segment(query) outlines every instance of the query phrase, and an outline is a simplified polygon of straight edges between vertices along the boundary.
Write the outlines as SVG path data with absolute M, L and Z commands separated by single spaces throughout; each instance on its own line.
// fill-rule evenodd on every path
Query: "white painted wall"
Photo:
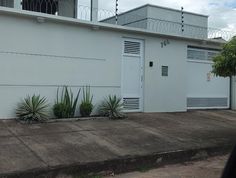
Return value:
M 0 15 L 0 19 L 1 23 L 0 30 L 0 96 L 2 102 L 0 102 L 0 118 L 10 118 L 15 116 L 14 111 L 19 100 L 29 94 L 37 93 L 47 97 L 52 106 L 55 100 L 57 87 L 63 85 L 67 85 L 72 87 L 76 92 L 82 85 L 91 85 L 91 89 L 94 96 L 94 103 L 98 104 L 101 99 L 109 94 L 115 94 L 120 95 L 121 71 L 121 62 L 122 40 L 121 34 L 107 31 L 95 31 L 90 28 L 46 21 L 46 23 L 37 23 L 36 19 L 18 18 L 11 16 Z
M 146 29 L 147 27 L 147 7 L 142 7 L 144 8 L 139 8 L 123 13 L 118 16 L 118 23 L 119 25 L 133 27 L 142 28 Z M 116 22 L 115 16 L 102 21 L 108 23 L 112 24 L 115 24 Z
M 122 41 L 123 37 L 132 37 L 141 39 L 145 41 L 145 94 L 144 92 L 145 101 L 144 112 L 182 111 L 186 110 L 185 93 L 186 93 L 185 78 L 186 67 L 185 58 L 186 48 L 181 42 L 171 41 L 170 45 L 164 48 L 160 46 L 161 39 L 111 31 L 98 30 L 94 30 L 77 25 L 72 25 L 61 23 L 56 23 L 48 20 L 44 23 L 37 23 L 36 19 L 18 18 L 11 16 L 1 15 L 0 20 L 3 25 L 0 26 L 0 39 L 5 42 L 0 44 L 0 95 L 2 102 L 0 102 L 0 118 L 10 118 L 15 117 L 15 113 L 16 104 L 24 97 L 29 94 L 40 94 L 47 97 L 52 106 L 55 100 L 57 87 L 64 85 L 71 86 L 75 92 L 83 85 L 89 84 L 94 95 L 94 101 L 97 105 L 101 99 L 109 94 L 115 94 L 120 95 L 121 75 Z M 170 76 L 166 78 L 161 76 L 160 65 L 169 65 Z M 149 60 L 154 60 L 154 65 L 153 69 L 148 67 Z M 180 85 L 176 86 L 176 80 L 179 80 Z M 169 53 L 170 49 L 174 53 Z
M 213 74 L 210 74 L 212 70 L 212 63 L 210 62 L 192 61 L 188 61 L 187 64 L 187 72 L 188 76 L 187 83 L 187 97 L 190 98 L 228 98 L 229 96 L 230 89 L 229 78 L 217 77 Z
M 182 26 L 181 21 L 182 21 L 181 17 L 182 15 L 180 10 L 173 9 L 157 6 L 150 5 L 146 5 L 141 7 L 124 13 L 118 16 L 118 24 L 132 27 L 148 29 L 148 30 L 160 33 L 161 34 L 184 36 L 193 38 L 206 39 L 208 36 L 208 17 L 204 15 L 196 14 L 188 12 L 184 12 L 184 32 L 182 32 Z M 103 21 L 105 22 L 115 24 L 115 17 Z
M 180 10 L 165 8 L 157 6 L 148 6 L 148 18 L 152 18 L 164 20 L 179 23 L 181 23 L 181 15 L 182 15 Z M 206 16 L 196 14 L 192 13 L 184 12 L 184 23 L 190 25 L 198 26 L 203 27 L 208 27 L 208 17 Z
M 230 78 L 218 77 L 211 73 L 212 69 L 213 62 L 208 60 L 206 60 L 207 58 L 207 52 L 215 52 L 211 50 L 213 49 L 218 49 L 220 52 L 221 46 L 221 45 L 210 44 L 206 45 L 205 43 L 193 43 L 189 42 L 188 45 L 193 46 L 189 49 L 194 49 L 194 47 L 199 47 L 204 48 L 202 49 L 197 49 L 195 48 L 195 50 L 205 51 L 206 58 L 205 60 L 197 60 L 187 59 L 187 98 L 190 98 L 191 102 L 189 103 L 192 103 L 194 99 L 195 101 L 198 99 L 204 99 L 200 102 L 199 106 L 189 107 L 191 109 L 224 108 L 229 108 L 230 96 Z M 229 106 L 223 106 L 225 102 L 224 102 L 227 97 L 229 99 L 228 100 L 226 104 Z M 202 107 L 202 105 L 208 105 L 208 107 Z M 218 102 L 218 106 L 214 106 L 216 102 L 217 104 Z M 215 100 L 214 102 L 212 101 Z
M 145 44 L 146 48 L 145 49 L 145 81 L 144 104 L 144 112 L 165 112 L 182 111 L 186 111 L 186 70 L 187 72 L 186 65 L 186 43 L 169 39 L 170 44 L 162 48 L 160 43 L 167 39 L 151 38 L 147 38 Z M 169 76 L 167 77 L 161 76 L 161 66 L 169 66 Z M 153 67 L 149 67 L 149 61 L 153 61 Z
M 161 43 L 167 38 L 161 38 L 155 35 L 148 33 L 146 35 L 137 33 L 133 31 L 127 32 L 125 28 L 114 30 L 106 28 L 94 28 L 90 26 L 85 27 L 76 21 L 56 20 L 60 17 L 53 19 L 45 19 L 45 23 L 38 23 L 35 16 L 25 16 L 17 13 L 16 15 L 9 15 L 6 13 L 1 13 L 0 19 L 1 23 L 0 30 L 0 96 L 1 100 L 0 105 L 0 118 L 11 118 L 15 117 L 15 109 L 18 102 L 27 95 L 40 94 L 47 97 L 49 102 L 52 106 L 56 98 L 56 91 L 58 86 L 67 85 L 71 87 L 75 93 L 82 85 L 91 85 L 91 89 L 94 96 L 94 103 L 97 106 L 104 97 L 111 94 L 121 95 L 121 69 L 123 37 L 144 40 L 144 112 L 163 112 L 186 111 L 187 83 L 187 42 L 168 38 L 170 44 L 162 48 Z M 169 76 L 165 77 L 161 76 L 161 66 L 169 66 Z M 149 66 L 149 61 L 153 61 L 154 65 L 151 69 Z M 41 15 L 48 18 L 51 15 Z
M 208 29 L 207 31 L 208 23 L 208 17 L 206 16 L 191 13 L 185 12 L 184 13 L 184 32 L 182 32 L 181 16 L 182 16 L 181 12 L 182 11 L 173 9 L 158 7 L 160 6 L 150 6 L 152 5 L 148 6 L 147 14 L 148 20 L 148 28 L 149 30 L 153 30 L 163 34 L 169 34 L 181 36 L 185 36 L 195 38 L 206 39 L 208 35 Z

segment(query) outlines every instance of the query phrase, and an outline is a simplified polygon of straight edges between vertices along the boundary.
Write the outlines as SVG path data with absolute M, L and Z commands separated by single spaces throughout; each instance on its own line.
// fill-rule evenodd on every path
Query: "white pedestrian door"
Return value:
M 124 39 L 123 43 L 123 49 L 122 70 L 122 96 L 124 104 L 124 108 L 126 112 L 139 112 L 143 111 L 143 58 L 143 42 L 140 40 L 128 39 Z

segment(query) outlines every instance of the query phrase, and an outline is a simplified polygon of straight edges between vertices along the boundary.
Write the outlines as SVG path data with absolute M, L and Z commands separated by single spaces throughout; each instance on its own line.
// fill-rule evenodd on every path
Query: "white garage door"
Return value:
M 209 49 L 191 46 L 188 46 L 187 59 L 188 60 L 187 65 L 187 82 L 187 105 L 188 109 L 200 109 L 223 108 L 229 108 L 230 82 L 229 78 L 216 77 L 211 73 L 212 69 L 212 57 L 219 53 L 219 51 L 213 49 Z

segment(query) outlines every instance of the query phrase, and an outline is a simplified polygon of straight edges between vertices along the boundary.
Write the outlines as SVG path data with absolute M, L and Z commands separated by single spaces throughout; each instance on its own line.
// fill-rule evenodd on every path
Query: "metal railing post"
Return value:
M 96 22 L 98 21 L 98 0 L 91 0 L 91 16 L 90 20 Z
M 74 12 L 74 18 L 76 18 L 77 20 L 78 16 L 78 0 L 75 0 L 74 5 L 75 3 Z
M 115 23 L 117 26 L 118 22 L 118 0 L 116 0 L 116 4 L 115 15 Z

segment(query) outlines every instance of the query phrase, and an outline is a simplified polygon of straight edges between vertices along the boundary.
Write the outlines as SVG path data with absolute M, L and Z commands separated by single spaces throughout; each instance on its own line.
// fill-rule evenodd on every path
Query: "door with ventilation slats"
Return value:
M 124 106 L 125 111 L 128 112 L 139 112 L 143 111 L 143 41 L 139 40 L 129 39 L 124 39 L 123 42 L 123 48 L 122 69 L 122 85 L 121 83 L 122 91 L 122 95 Z

